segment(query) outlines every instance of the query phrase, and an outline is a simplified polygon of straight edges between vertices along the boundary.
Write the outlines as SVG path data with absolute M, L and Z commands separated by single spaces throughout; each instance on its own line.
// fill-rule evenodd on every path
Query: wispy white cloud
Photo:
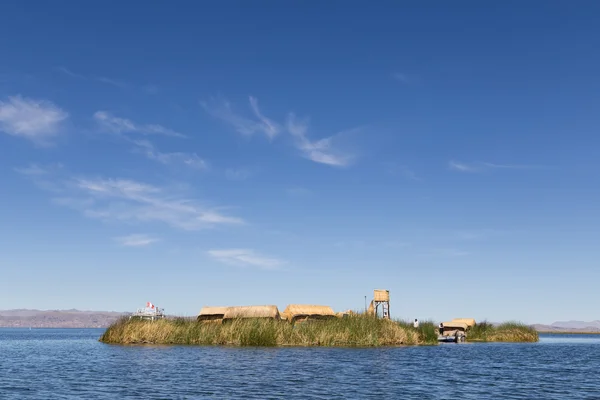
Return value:
M 264 256 L 256 253 L 250 249 L 217 249 L 215 250 L 210 250 L 207 252 L 209 256 L 220 262 L 231 265 L 243 267 L 257 267 L 263 269 L 277 269 L 286 263 L 279 259 Z
M 192 199 L 187 198 L 177 194 L 177 191 L 171 188 L 163 188 L 148 184 L 124 179 L 79 179 L 74 181 L 74 187 L 83 197 L 93 199 L 94 205 L 81 210 L 87 217 L 109 220 L 139 222 L 161 222 L 182 230 L 196 230 L 214 227 L 218 225 L 237 225 L 245 223 L 242 219 L 225 215 L 216 208 L 209 208 Z
M 200 103 L 206 112 L 230 125 L 239 133 L 245 135 L 252 135 L 256 133 L 261 133 L 272 139 L 279 133 L 280 127 L 277 123 L 263 115 L 260 111 L 258 105 L 258 100 L 250 95 L 249 100 L 250 106 L 257 120 L 244 117 L 234 112 L 230 103 L 226 100 L 222 98 L 214 98 Z
M 304 157 L 315 162 L 332 166 L 341 167 L 350 165 L 353 160 L 353 155 L 341 150 L 334 142 L 338 140 L 345 134 L 357 131 L 357 129 L 336 134 L 332 136 L 313 141 L 308 138 L 309 119 L 298 120 L 293 113 L 289 114 L 287 119 L 283 125 L 265 116 L 258 107 L 258 100 L 250 95 L 249 99 L 250 107 L 256 119 L 247 118 L 234 112 L 231 105 L 227 100 L 220 98 L 214 98 L 207 102 L 201 102 L 202 107 L 211 115 L 224 121 L 230 125 L 239 133 L 246 135 L 251 135 L 259 132 L 272 139 L 284 129 L 293 136 L 295 147 L 300 150 Z
M 97 111 L 94 115 L 94 119 L 104 128 L 114 133 L 138 133 L 146 135 L 160 135 L 176 137 L 186 137 L 185 135 L 157 124 L 138 124 L 128 119 L 113 116 L 113 115 L 105 111 Z
M 551 169 L 551 167 L 540 165 L 512 164 L 498 164 L 486 162 L 470 163 L 466 163 L 454 161 L 449 161 L 449 168 L 456 171 L 472 173 L 503 169 L 508 170 L 526 170 L 547 169 Z
M 52 203 L 67 207 L 80 212 L 85 216 L 105 221 L 131 223 L 163 223 L 177 229 L 191 231 L 230 225 L 240 225 L 246 223 L 243 219 L 225 214 L 222 207 L 210 206 L 190 196 L 187 189 L 179 186 L 159 186 L 127 179 L 109 179 L 73 177 L 61 170 L 56 173 L 42 174 L 30 167 L 24 170 L 25 175 L 42 188 L 54 193 Z
M 249 101 L 252 109 L 255 115 L 259 120 L 263 129 L 264 133 L 270 138 L 275 137 L 279 132 L 280 128 L 275 122 L 261 114 L 258 104 L 258 100 L 254 97 L 250 96 Z
M 301 151 L 305 158 L 309 159 L 315 162 L 337 167 L 344 167 L 349 165 L 352 160 L 352 155 L 344 153 L 334 147 L 333 144 L 334 136 L 329 137 L 315 141 L 309 140 L 307 136 L 309 125 L 308 119 L 298 120 L 294 114 L 289 114 L 286 125 L 289 132 L 295 139 L 296 147 Z
M 208 169 L 208 163 L 197 155 L 196 153 L 172 152 L 165 153 L 158 151 L 152 143 L 146 140 L 134 140 L 133 142 L 136 146 L 135 151 L 143 154 L 150 159 L 166 165 L 171 165 L 176 164 L 183 165 L 192 169 L 200 170 L 204 170 Z
M 144 247 L 157 242 L 161 239 L 154 237 L 150 236 L 146 234 L 131 234 L 131 235 L 119 237 L 114 238 L 120 245 L 128 247 Z
M 462 172 L 478 172 L 481 170 L 480 169 L 472 165 L 454 161 L 450 161 L 449 163 L 449 167 L 450 169 Z
M 49 144 L 49 139 L 58 134 L 62 123 L 69 117 L 68 113 L 52 103 L 45 100 L 35 100 L 18 95 L 9 97 L 7 101 L 0 101 L 0 131 L 4 132 L 10 135 L 28 139 L 39 145 L 45 145 Z

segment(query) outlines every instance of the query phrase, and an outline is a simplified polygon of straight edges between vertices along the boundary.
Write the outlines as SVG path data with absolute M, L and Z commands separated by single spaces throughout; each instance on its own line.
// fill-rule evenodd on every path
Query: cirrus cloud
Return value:
M 130 235 L 113 238 L 122 246 L 129 247 L 144 247 L 157 242 L 161 240 L 146 234 L 132 234 Z
M 243 135 L 252 135 L 255 133 L 261 133 L 271 139 L 275 137 L 281 130 L 280 126 L 274 121 L 264 116 L 259 109 L 257 98 L 250 96 L 249 101 L 250 107 L 256 119 L 245 117 L 233 111 L 233 108 L 230 102 L 222 98 L 212 98 L 208 101 L 204 101 L 200 103 L 206 112 L 232 126 L 234 130 Z
M 29 178 L 41 188 L 54 194 L 51 199 L 54 204 L 67 207 L 78 211 L 87 217 L 109 222 L 134 224 L 151 223 L 161 223 L 180 230 L 191 231 L 214 228 L 219 226 L 242 225 L 246 222 L 241 218 L 225 214 L 224 207 L 210 206 L 189 194 L 189 190 L 178 186 L 162 186 L 121 178 L 112 179 L 69 176 L 63 168 L 57 169 L 43 168 L 33 165 L 26 168 L 17 168 L 16 171 Z
M 159 135 L 183 138 L 187 136 L 183 134 L 157 124 L 138 124 L 126 118 L 117 117 L 106 111 L 96 111 L 93 116 L 97 123 L 103 128 L 117 134 L 124 133 L 139 133 L 145 135 Z
M 7 101 L 0 101 L 0 131 L 10 135 L 24 138 L 32 141 L 37 144 L 44 145 L 49 144 L 49 139 L 58 134 L 62 123 L 68 118 L 69 114 L 51 102 L 44 100 L 37 100 L 24 97 L 18 95 L 9 97 Z
M 472 163 L 468 163 L 460 162 L 452 160 L 448 163 L 448 167 L 452 170 L 460 172 L 471 173 L 477 173 L 494 170 L 538 170 L 551 169 L 551 167 L 540 165 L 518 164 L 500 164 L 485 162 Z
M 285 264 L 285 262 L 276 258 L 268 257 L 258 254 L 254 250 L 248 249 L 237 249 L 216 249 L 207 251 L 207 254 L 216 260 L 223 263 L 236 266 L 245 267 L 257 267 L 263 269 L 276 269 Z
M 309 126 L 309 119 L 298 120 L 293 113 L 289 113 L 287 121 L 287 128 L 291 135 L 295 138 L 296 146 L 302 153 L 304 157 L 314 162 L 337 167 L 344 167 L 349 165 L 352 160 L 352 155 L 343 152 L 336 148 L 333 144 L 335 136 L 329 137 L 314 141 L 309 140 L 307 135 Z

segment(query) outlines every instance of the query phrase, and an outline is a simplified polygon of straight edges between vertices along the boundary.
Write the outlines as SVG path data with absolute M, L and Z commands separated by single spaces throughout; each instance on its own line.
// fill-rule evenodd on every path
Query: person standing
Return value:
M 413 323 L 413 327 L 416 329 L 419 328 L 419 323 L 418 319 L 415 319 Z

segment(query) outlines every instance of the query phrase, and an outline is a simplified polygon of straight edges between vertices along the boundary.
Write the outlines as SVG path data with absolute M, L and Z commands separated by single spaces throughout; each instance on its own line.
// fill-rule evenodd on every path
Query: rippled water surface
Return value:
M 171 347 L 140 347 L 105 345 L 96 341 L 102 330 L 68 329 L 0 329 L 0 399 L 49 398 L 73 399 L 114 398 L 183 399 L 187 398 L 230 399 L 378 398 L 395 399 L 600 399 L 600 336 L 568 335 L 543 335 L 539 344 L 444 344 L 439 346 L 371 349 L 307 348 L 239 348 L 175 346 Z

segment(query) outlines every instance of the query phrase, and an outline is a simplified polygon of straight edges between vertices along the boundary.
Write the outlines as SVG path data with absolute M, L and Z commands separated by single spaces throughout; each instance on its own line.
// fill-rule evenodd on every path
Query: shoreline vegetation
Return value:
M 189 345 L 256 346 L 285 346 L 364 347 L 415 345 L 437 345 L 438 333 L 436 324 L 429 321 L 421 322 L 418 328 L 414 328 L 411 323 L 382 319 L 363 314 L 356 314 L 340 318 L 332 318 L 293 324 L 288 322 L 270 319 L 237 319 L 226 323 L 204 322 L 188 318 L 161 319 L 156 321 L 122 318 L 109 326 L 99 340 L 104 343 L 113 344 Z M 467 341 L 510 342 L 538 342 L 538 334 L 533 328 L 519 323 L 507 323 L 495 326 L 484 321 L 472 328 L 467 334 Z
M 476 342 L 535 342 L 539 341 L 539 337 L 538 333 L 533 327 L 517 322 L 507 322 L 496 325 L 491 324 L 486 321 L 484 321 L 477 324 L 470 329 L 467 334 L 467 341 Z

